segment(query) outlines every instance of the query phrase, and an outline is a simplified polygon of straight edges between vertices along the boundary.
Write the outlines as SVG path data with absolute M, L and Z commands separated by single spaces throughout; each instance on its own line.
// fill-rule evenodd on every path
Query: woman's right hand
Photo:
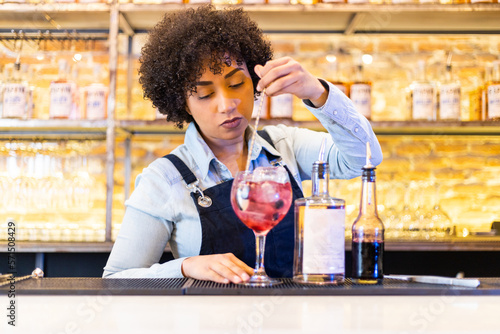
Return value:
M 203 255 L 186 258 L 182 263 L 182 272 L 184 276 L 201 280 L 208 280 L 220 283 L 240 283 L 248 280 L 253 273 L 253 269 L 248 266 L 231 253 L 227 253 L 225 254 Z

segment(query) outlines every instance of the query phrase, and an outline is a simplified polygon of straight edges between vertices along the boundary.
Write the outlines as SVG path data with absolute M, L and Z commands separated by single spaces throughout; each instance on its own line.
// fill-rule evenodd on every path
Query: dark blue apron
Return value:
M 244 225 L 235 214 L 230 202 L 230 195 L 233 179 L 203 190 L 196 187 L 197 181 L 196 177 L 180 158 L 174 155 L 170 154 L 163 157 L 170 160 L 179 171 L 185 183 L 193 188 L 191 195 L 199 213 L 202 230 L 202 240 L 200 255 L 231 253 L 254 269 L 256 256 L 255 243 L 255 237 L 253 231 Z M 293 202 L 286 216 L 267 234 L 266 241 L 264 264 L 267 274 L 271 277 L 292 277 L 293 271 L 294 245 L 294 207 Z M 293 200 L 303 197 L 303 193 L 288 168 L 284 165 L 289 175 L 293 193 Z M 277 158 L 269 153 L 267 158 L 271 161 Z M 270 143 L 269 137 L 261 134 Z M 207 204 L 209 198 L 211 203 Z

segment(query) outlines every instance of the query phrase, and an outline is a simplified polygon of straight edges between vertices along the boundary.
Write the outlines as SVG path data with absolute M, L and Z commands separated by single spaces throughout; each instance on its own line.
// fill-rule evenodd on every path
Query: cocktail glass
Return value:
M 256 260 L 254 272 L 249 281 L 241 284 L 253 286 L 269 286 L 279 284 L 280 280 L 272 279 L 266 274 L 264 266 L 264 256 L 266 236 L 270 230 L 280 222 L 287 213 L 291 205 L 292 199 L 292 192 L 290 182 L 287 171 L 282 167 L 259 167 L 252 171 L 244 171 L 238 172 L 233 182 L 231 193 L 231 204 L 236 214 L 245 225 L 254 231 L 256 242 Z

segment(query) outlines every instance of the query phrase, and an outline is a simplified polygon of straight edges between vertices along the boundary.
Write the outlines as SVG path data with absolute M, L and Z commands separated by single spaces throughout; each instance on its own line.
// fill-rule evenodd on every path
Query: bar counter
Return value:
M 30 278 L 16 283 L 16 327 L 9 326 L 5 317 L 0 326 L 2 333 L 137 333 L 160 332 L 189 334 L 194 333 L 312 333 L 320 331 L 331 333 L 496 333 L 500 327 L 500 278 L 480 278 L 481 286 L 474 288 L 417 283 L 388 279 L 379 285 L 355 285 L 349 279 L 341 286 L 323 286 L 299 285 L 288 279 L 283 279 L 283 284 L 268 288 L 253 288 L 187 279 L 111 279 L 89 278 Z M 8 286 L 4 285 L 0 289 L 3 310 L 8 306 Z

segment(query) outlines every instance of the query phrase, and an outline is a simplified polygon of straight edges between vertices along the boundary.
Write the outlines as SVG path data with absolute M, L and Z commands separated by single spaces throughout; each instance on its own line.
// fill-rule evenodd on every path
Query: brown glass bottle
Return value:
M 365 284 L 376 284 L 381 282 L 383 278 L 384 231 L 384 225 L 378 215 L 377 209 L 376 196 L 375 167 L 369 164 L 363 167 L 361 201 L 359 214 L 352 226 L 352 278 L 354 283 Z

